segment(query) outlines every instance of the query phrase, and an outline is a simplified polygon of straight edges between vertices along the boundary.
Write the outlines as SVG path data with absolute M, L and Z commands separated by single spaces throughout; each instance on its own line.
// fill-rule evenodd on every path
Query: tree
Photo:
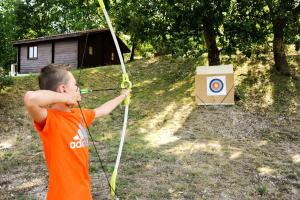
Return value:
M 251 50 L 256 49 L 258 45 L 268 44 L 270 37 L 272 42 L 274 60 L 275 64 L 274 66 L 276 70 L 283 74 L 288 75 L 290 74 L 290 70 L 287 61 L 285 53 L 285 43 L 297 43 L 297 37 L 299 37 L 299 24 L 300 26 L 299 17 L 299 1 L 295 0 L 260 0 L 254 1 L 242 0 L 238 0 L 234 8 L 235 14 L 232 15 L 230 20 L 225 23 L 225 29 L 228 31 L 226 36 L 233 48 L 237 47 L 247 54 L 251 56 Z
M 212 65 L 218 65 L 220 64 L 219 51 L 217 44 L 216 38 L 219 33 L 219 29 L 222 24 L 223 26 L 224 18 L 224 14 L 228 12 L 230 4 L 230 0 L 226 0 L 222 1 L 214 0 L 216 1 L 204 1 L 202 8 L 204 12 L 202 22 L 203 20 L 203 31 L 205 39 L 207 50 L 208 48 L 208 54 L 209 64 Z
M 283 74 L 288 75 L 290 74 L 290 69 L 287 62 L 285 52 L 284 43 L 285 45 L 284 37 L 284 33 L 286 28 L 289 23 L 294 24 L 299 22 L 300 4 L 298 0 L 265 0 L 266 3 L 269 9 L 269 20 L 271 21 L 273 28 L 273 32 L 274 36 L 273 41 L 273 50 L 275 65 L 276 70 Z
M 115 21 L 117 25 L 117 29 L 131 36 L 132 51 L 131 52 L 131 60 L 133 59 L 135 50 L 139 43 L 150 42 L 155 49 L 157 54 L 162 55 L 168 53 L 168 40 L 167 36 L 169 32 L 170 24 L 173 19 L 169 15 L 172 8 L 173 0 L 142 0 L 138 1 L 132 0 L 126 1 L 115 1 L 112 5 L 112 10 Z
M 135 52 L 136 46 L 137 48 L 138 43 L 146 42 L 148 38 L 147 37 L 149 34 L 150 26 L 148 17 L 149 17 L 151 11 L 148 4 L 146 4 L 146 1 L 139 1 L 129 0 L 127 1 L 115 1 L 112 5 L 112 9 L 111 9 L 113 16 L 115 20 L 114 20 L 117 30 L 130 35 L 130 39 L 132 47 L 131 51 L 130 62 L 134 59 Z
M 232 1 L 229 11 L 226 16 L 224 23 L 224 27 L 223 36 L 220 41 L 223 48 L 223 52 L 228 55 L 235 54 L 239 50 L 245 55 L 250 58 L 252 54 L 256 54 L 258 57 L 260 54 L 267 53 L 262 51 L 262 46 L 268 46 L 271 41 L 270 39 L 270 35 L 272 32 L 271 23 L 265 18 L 268 18 L 267 8 L 262 1 Z
M 219 65 L 220 61 L 219 54 L 220 56 L 220 51 L 218 47 L 218 38 L 220 35 L 220 29 L 223 24 L 225 16 L 230 6 L 230 0 L 219 1 L 217 0 L 211 0 L 207 1 L 203 0 L 198 1 L 194 0 L 177 0 L 174 5 L 178 13 L 176 23 L 174 33 L 177 30 L 184 30 L 187 35 L 194 38 L 200 38 L 203 36 L 206 47 L 208 54 L 209 65 Z M 193 41 L 200 41 L 201 43 L 201 39 L 197 39 Z
M 8 74 L 6 70 L 0 67 L 0 94 L 1 92 L 1 91 L 5 89 L 7 87 L 12 85 L 13 83 L 13 78 L 10 76 Z
M 16 35 L 15 33 L 16 29 L 15 22 L 15 17 L 13 12 L 14 8 L 14 0 L 7 0 L 5 1 L 1 1 L 0 4 L 0 67 L 4 67 L 4 68 L 8 69 L 10 65 L 11 64 L 15 61 L 16 55 L 15 51 L 12 47 L 12 41 L 16 39 Z
M 19 28 L 18 32 L 22 38 L 26 38 L 39 37 L 60 33 L 64 33 L 95 28 L 96 28 L 103 24 L 103 18 L 99 18 L 97 13 L 98 3 L 95 1 L 90 1 L 58 0 L 30 0 L 22 1 L 18 0 L 15 10 L 17 22 Z

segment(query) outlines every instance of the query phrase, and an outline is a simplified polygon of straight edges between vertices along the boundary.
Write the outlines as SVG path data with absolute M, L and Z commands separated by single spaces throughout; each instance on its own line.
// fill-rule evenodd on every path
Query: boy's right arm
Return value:
M 47 90 L 40 90 L 36 91 L 27 91 L 24 97 L 24 101 L 26 109 L 29 113 L 33 120 L 38 123 L 41 123 L 45 121 L 47 117 L 47 110 L 45 107 L 52 104 L 57 103 L 65 103 L 71 105 L 75 105 L 78 103 L 69 95 L 65 93 L 60 93 Z

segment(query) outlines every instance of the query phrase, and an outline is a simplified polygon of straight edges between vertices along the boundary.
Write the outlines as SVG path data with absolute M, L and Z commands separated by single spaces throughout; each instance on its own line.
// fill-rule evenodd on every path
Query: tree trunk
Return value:
M 167 53 L 166 43 L 167 39 L 165 35 L 163 33 L 161 36 L 161 40 L 159 46 L 158 46 L 155 54 L 154 55 L 155 57 L 160 56 L 166 55 Z
M 133 61 L 134 61 L 135 51 L 136 47 L 136 43 L 134 40 L 132 43 L 132 46 L 130 58 L 130 62 Z
M 217 46 L 216 39 L 216 34 L 211 23 L 212 22 L 206 22 L 208 23 L 204 23 L 204 34 L 206 46 L 208 50 L 208 56 L 209 66 L 216 65 L 220 65 L 219 51 Z
M 290 70 L 287 61 L 285 53 L 284 42 L 283 37 L 284 33 L 284 29 L 286 25 L 284 20 L 280 19 L 274 19 L 273 22 L 273 31 L 274 35 L 273 44 L 273 50 L 275 65 L 275 69 L 279 72 L 284 75 L 290 75 Z

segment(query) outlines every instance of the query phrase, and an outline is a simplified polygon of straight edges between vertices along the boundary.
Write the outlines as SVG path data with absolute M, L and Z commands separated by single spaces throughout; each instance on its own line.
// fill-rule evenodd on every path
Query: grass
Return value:
M 123 199 L 275 199 L 295 199 L 299 194 L 299 139 L 300 128 L 298 111 L 300 82 L 298 78 L 281 76 L 271 70 L 271 62 L 267 60 L 248 60 L 242 57 L 234 57 L 231 61 L 235 68 L 235 80 L 236 95 L 240 98 L 233 107 L 198 107 L 194 101 L 194 73 L 197 66 L 206 64 L 206 59 L 192 59 L 161 57 L 144 60 L 140 60 L 127 64 L 129 75 L 134 85 L 132 100 L 130 105 L 128 130 L 117 181 L 118 195 Z M 0 198 L 10 198 L 11 194 L 20 198 L 37 198 L 47 190 L 47 172 L 43 157 L 41 143 L 31 124 L 30 120 L 25 114 L 22 101 L 22 96 L 26 90 L 37 90 L 36 76 L 15 78 L 15 85 L 7 89 L 0 95 L 1 123 L 0 145 L 8 142 L 12 147 L 0 149 Z M 119 107 L 108 117 L 95 120 L 91 129 L 96 145 L 105 166 L 105 171 L 109 176 L 112 172 L 119 144 L 119 134 L 123 118 L 123 108 Z M 83 69 L 81 76 L 82 87 L 96 89 L 118 87 L 120 76 L 118 66 Z M 94 199 L 107 199 L 108 188 L 94 149 L 90 145 L 90 172 Z M 117 95 L 118 91 L 94 92 L 83 97 L 82 106 L 89 108 L 93 108 Z M 299 74 L 299 57 L 289 58 L 295 74 Z M 25 183 L 32 183 L 25 187 L 19 187 Z M 76 76 L 80 75 L 78 71 L 73 71 Z M 224 58 L 223 63 L 229 63 Z
M 267 190 L 267 185 L 263 183 L 259 185 L 258 184 L 257 190 L 260 195 L 262 195 L 267 194 L 268 188 Z

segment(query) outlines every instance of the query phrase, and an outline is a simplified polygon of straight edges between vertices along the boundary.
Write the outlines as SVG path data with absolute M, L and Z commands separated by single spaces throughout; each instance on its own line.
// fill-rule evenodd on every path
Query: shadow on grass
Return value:
M 148 124 L 143 126 L 145 130 L 138 129 L 132 130 L 127 139 L 123 160 L 123 166 L 121 170 L 120 181 L 122 186 L 120 190 L 124 198 L 137 197 L 148 199 L 221 199 L 227 198 L 232 199 L 291 199 L 298 195 L 292 191 L 298 190 L 294 184 L 295 174 L 299 173 L 297 166 L 288 155 L 295 154 L 299 151 L 298 143 L 299 138 L 293 141 L 283 139 L 280 144 L 262 140 L 262 135 L 267 132 L 273 132 L 279 128 L 266 119 L 258 115 L 243 112 L 234 107 L 196 107 L 192 104 L 190 109 L 184 110 L 186 102 L 178 102 L 168 117 L 164 116 L 157 122 L 155 118 L 149 119 Z M 261 185 L 265 186 L 264 194 L 260 191 Z M 185 116 L 182 121 L 179 115 Z M 152 123 L 157 124 L 151 128 Z M 287 177 L 293 175 L 291 179 Z

